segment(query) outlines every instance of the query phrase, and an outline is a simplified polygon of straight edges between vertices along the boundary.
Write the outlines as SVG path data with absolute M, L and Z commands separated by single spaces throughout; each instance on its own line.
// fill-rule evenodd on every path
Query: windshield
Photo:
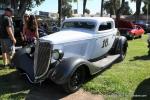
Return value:
M 73 22 L 65 22 L 62 27 L 62 29 L 66 29 L 75 28 L 80 28 L 92 30 L 95 28 L 95 23 L 93 22 L 89 22 L 85 21 L 87 22 L 75 21 Z

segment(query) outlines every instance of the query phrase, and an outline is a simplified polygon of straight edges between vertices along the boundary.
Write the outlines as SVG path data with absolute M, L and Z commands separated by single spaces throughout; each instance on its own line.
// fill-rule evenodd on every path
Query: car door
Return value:
M 98 58 L 103 56 L 104 55 L 108 53 L 108 52 L 111 48 L 114 42 L 116 36 L 117 30 L 115 27 L 113 20 L 111 23 L 111 21 L 109 22 L 105 22 L 100 24 L 97 32 L 95 35 L 95 47 L 93 51 L 94 51 L 93 54 L 93 58 Z

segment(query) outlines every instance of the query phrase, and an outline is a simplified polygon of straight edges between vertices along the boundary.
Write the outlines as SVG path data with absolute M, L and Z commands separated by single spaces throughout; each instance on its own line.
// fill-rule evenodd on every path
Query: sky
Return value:
M 45 2 L 44 2 L 39 6 L 32 9 L 32 12 L 29 13 L 34 13 L 39 11 L 52 12 L 57 13 L 58 11 L 57 12 L 58 6 L 58 0 L 45 0 Z M 101 7 L 101 2 L 100 1 L 102 0 L 87 0 L 87 4 L 86 8 L 90 9 L 91 14 L 96 14 L 94 13 L 100 12 L 100 7 L 101 9 L 100 5 Z M 78 6 L 79 12 L 79 14 L 81 14 L 83 9 L 83 2 L 82 1 L 84 0 L 79 0 Z M 134 2 L 130 2 L 132 0 L 127 0 L 125 1 L 129 1 L 129 5 L 131 9 L 132 7 L 133 14 L 135 11 L 135 7 L 136 9 L 135 4 Z M 72 3 L 73 9 L 77 9 L 77 3 Z

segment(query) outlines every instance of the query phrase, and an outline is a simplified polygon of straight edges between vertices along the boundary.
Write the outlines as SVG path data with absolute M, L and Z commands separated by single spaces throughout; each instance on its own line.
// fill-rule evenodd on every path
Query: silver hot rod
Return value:
M 66 92 L 70 92 L 69 93 L 77 91 L 81 86 L 85 80 L 88 75 L 93 75 L 101 71 L 106 68 L 110 65 L 117 60 L 122 61 L 125 57 L 127 50 L 128 43 L 126 38 L 118 35 L 118 31 L 115 27 L 115 23 L 112 18 L 102 17 L 76 17 L 74 18 L 69 18 L 64 21 L 59 32 L 46 36 L 40 38 L 34 45 L 30 45 L 23 48 L 17 51 L 13 59 L 13 62 L 16 68 L 22 73 L 27 76 L 28 80 L 32 83 L 41 83 L 46 79 L 50 79 L 55 83 L 62 86 Z

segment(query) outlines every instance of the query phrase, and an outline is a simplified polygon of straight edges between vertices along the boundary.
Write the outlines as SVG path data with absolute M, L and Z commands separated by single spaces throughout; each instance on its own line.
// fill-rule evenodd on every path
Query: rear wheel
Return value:
M 127 41 L 122 47 L 120 50 L 119 55 L 120 53 L 120 56 L 119 61 L 123 61 L 125 59 L 127 51 Z
M 62 85 L 64 89 L 67 93 L 72 93 L 78 91 L 76 90 L 80 90 L 79 89 L 82 85 L 85 79 L 85 72 L 84 68 L 78 68 L 72 75 L 69 79 L 68 82 Z
M 140 35 L 139 38 L 142 38 L 142 35 Z

